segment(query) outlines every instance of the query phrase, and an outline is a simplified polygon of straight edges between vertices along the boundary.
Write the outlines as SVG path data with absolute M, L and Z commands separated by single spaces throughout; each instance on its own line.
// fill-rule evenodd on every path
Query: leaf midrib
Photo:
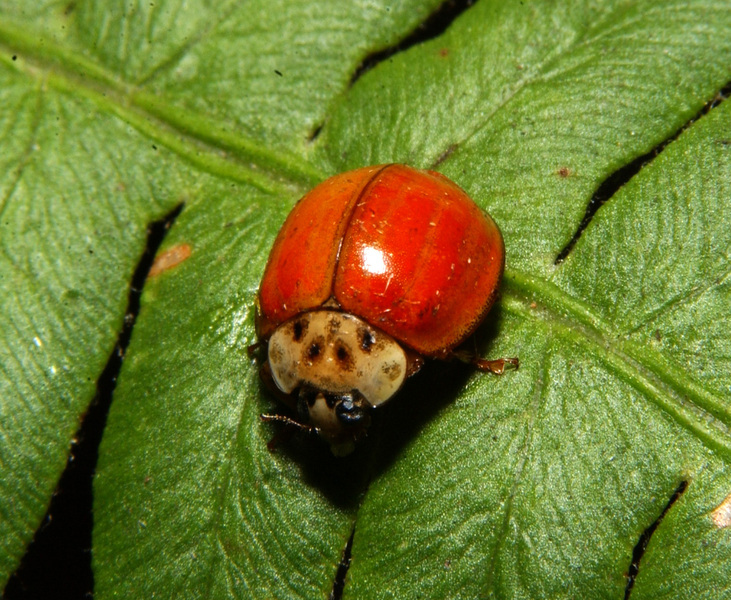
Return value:
M 220 123 L 186 109 L 181 109 L 134 85 L 123 81 L 100 65 L 24 26 L 4 16 L 0 23 L 0 58 L 7 66 L 28 77 L 36 79 L 61 92 L 84 97 L 97 105 L 102 112 L 114 114 L 154 141 L 168 148 L 204 171 L 225 178 L 252 185 L 268 193 L 289 195 L 300 193 L 325 178 L 324 174 L 296 155 L 274 150 L 260 141 L 227 131 Z
M 502 301 L 502 308 L 513 315 L 536 324 L 542 323 L 550 335 L 564 338 L 584 347 L 588 354 L 604 364 L 606 368 L 645 396 L 668 414 L 680 425 L 692 433 L 714 452 L 718 452 L 726 460 L 731 460 L 731 414 L 723 400 L 676 365 L 671 365 L 668 359 L 648 345 L 625 337 L 594 312 L 589 305 L 571 296 L 546 279 L 509 269 L 505 274 Z
M 213 19 L 212 18 L 193 36 L 185 43 L 163 61 L 157 65 L 137 81 L 137 86 L 143 86 L 155 80 L 156 77 L 167 70 L 174 64 L 180 61 L 187 53 L 207 40 L 213 31 L 223 23 L 226 23 L 234 12 L 244 4 L 247 0 L 232 0 L 229 5 L 221 7 Z M 151 37 L 148 30 L 146 37 Z M 149 29 L 150 22 L 148 20 L 147 24 Z
M 25 168 L 33 154 L 33 149 L 37 142 L 37 135 L 41 120 L 40 116 L 43 99 L 43 86 L 40 80 L 33 92 L 36 96 L 36 103 L 29 135 L 22 154 L 18 156 L 17 165 L 13 172 L 10 184 L 8 186 L 6 194 L 0 198 L 0 218 L 1 218 L 10 199 L 14 194 L 20 181 Z

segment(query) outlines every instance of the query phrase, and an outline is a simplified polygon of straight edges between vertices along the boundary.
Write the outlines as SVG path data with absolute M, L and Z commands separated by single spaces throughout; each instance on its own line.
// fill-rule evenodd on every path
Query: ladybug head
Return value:
M 353 450 L 355 442 L 363 436 L 371 420 L 370 413 L 373 407 L 357 390 L 339 393 L 332 393 L 316 389 L 307 384 L 303 384 L 299 390 L 297 405 L 298 416 L 304 423 L 311 423 L 316 429 L 319 435 L 328 442 L 336 455 L 344 455 L 349 453 Z
M 330 444 L 336 454 L 346 454 L 352 450 L 354 442 L 363 435 L 370 422 L 370 411 L 396 394 L 409 373 L 410 363 L 406 353 L 394 339 L 355 316 L 330 308 L 323 308 L 301 314 L 280 325 L 273 333 L 268 342 L 268 361 L 273 381 L 279 390 L 295 399 L 300 420 L 309 424 Z

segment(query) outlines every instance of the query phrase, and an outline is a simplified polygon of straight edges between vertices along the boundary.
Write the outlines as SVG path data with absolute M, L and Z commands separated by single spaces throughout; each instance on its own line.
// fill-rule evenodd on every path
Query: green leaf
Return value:
M 48 80 L 20 58 L 21 65 L 0 63 L 0 129 L 3 141 L 0 172 L 0 413 L 0 582 L 4 582 L 15 566 L 45 512 L 59 476 L 65 466 L 73 436 L 95 392 L 95 383 L 112 351 L 125 314 L 130 277 L 145 245 L 147 223 L 162 216 L 195 186 L 189 172 L 165 148 L 154 149 L 150 141 L 131 131 L 128 125 L 98 108 L 84 96 L 48 89 Z M 1 56 L 11 59 L 7 47 Z
M 244 11 L 234 3 L 180 2 L 120 3 L 28 2 L 6 0 L 0 4 L 0 134 L 2 141 L 0 185 L 0 455 L 0 587 L 8 579 L 44 515 L 82 417 L 95 393 L 95 384 L 113 349 L 124 319 L 131 277 L 145 247 L 147 226 L 184 201 L 188 210 L 206 211 L 209 219 L 225 210 L 219 201 L 235 196 L 233 220 L 264 197 L 272 206 L 290 202 L 321 174 L 299 156 L 307 152 L 307 137 L 366 53 L 401 37 L 427 15 L 436 2 L 403 3 L 384 24 L 390 8 L 371 3 L 329 3 L 274 6 L 271 2 L 248 3 Z M 263 230 L 250 240 L 262 261 L 266 254 Z M 251 271 L 250 288 L 258 275 Z
M 353 533 L 343 598 L 430 597 L 622 597 L 639 537 L 661 514 L 630 591 L 634 597 L 727 597 L 731 541 L 724 505 L 731 493 L 731 289 L 731 104 L 699 112 L 731 79 L 731 12 L 723 1 L 475 3 L 438 37 L 398 53 L 348 85 L 364 57 L 404 38 L 438 6 L 436 2 L 248 2 L 163 2 L 0 4 L 0 165 L 0 582 L 9 577 L 43 515 L 78 426 L 122 325 L 131 275 L 144 248 L 146 225 L 185 203 L 161 249 L 190 248 L 188 259 L 148 279 L 101 446 L 95 487 L 93 560 L 96 597 L 327 598 L 346 546 Z M 274 430 L 257 419 L 275 406 L 245 349 L 253 342 L 253 301 L 271 242 L 292 204 L 310 185 L 337 171 L 390 160 L 437 168 L 460 184 L 495 217 L 505 234 L 508 262 L 501 300 L 477 335 L 484 356 L 520 356 L 521 368 L 494 378 L 454 364 L 432 364 L 377 416 L 369 440 L 349 459 L 335 459 L 317 440 L 295 438 L 272 454 L 265 447 Z M 595 190 L 617 170 L 645 155 L 646 164 L 596 212 L 563 263 L 554 260 L 573 237 Z

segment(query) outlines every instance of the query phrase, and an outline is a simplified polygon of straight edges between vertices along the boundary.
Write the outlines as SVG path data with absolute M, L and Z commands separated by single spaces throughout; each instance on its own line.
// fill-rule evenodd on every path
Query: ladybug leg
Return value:
M 497 375 L 502 375 L 508 365 L 517 369 L 519 366 L 519 359 L 515 357 L 511 358 L 503 358 L 494 360 L 490 360 L 474 357 L 470 362 L 476 366 L 476 368 L 482 371 L 490 372 Z
M 314 433 L 318 431 L 315 427 L 298 422 L 291 418 L 284 415 L 274 414 L 261 414 L 260 417 L 263 422 L 277 422 L 284 425 L 267 444 L 267 448 L 271 451 L 275 450 L 276 446 L 289 440 L 296 431 L 304 431 L 308 433 Z
M 455 351 L 451 354 L 461 361 L 474 366 L 479 370 L 485 372 L 490 372 L 497 375 L 502 375 L 507 367 L 515 368 L 519 367 L 519 358 L 503 358 L 491 360 L 481 358 L 475 354 L 465 351 Z
M 256 343 L 248 346 L 247 348 L 247 352 L 249 357 L 253 357 L 257 350 L 264 345 L 264 344 L 265 343 L 260 341 Z

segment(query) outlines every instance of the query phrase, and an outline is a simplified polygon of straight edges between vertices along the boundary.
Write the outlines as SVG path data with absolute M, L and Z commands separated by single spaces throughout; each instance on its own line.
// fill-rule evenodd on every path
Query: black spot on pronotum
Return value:
M 304 330 L 303 323 L 300 321 L 296 321 L 293 325 L 293 338 L 295 342 L 299 342 L 302 338 Z
M 370 352 L 372 346 L 375 342 L 375 339 L 372 333 L 366 329 L 362 329 L 360 333 L 361 345 L 361 349 L 366 352 Z
M 335 355 L 338 362 L 339 367 L 344 371 L 351 371 L 354 367 L 354 361 L 351 352 L 348 347 L 339 343 L 335 351 Z
M 321 334 L 313 338 L 309 338 L 302 352 L 301 359 L 302 361 L 311 365 L 323 358 L 326 345 L 325 339 Z

